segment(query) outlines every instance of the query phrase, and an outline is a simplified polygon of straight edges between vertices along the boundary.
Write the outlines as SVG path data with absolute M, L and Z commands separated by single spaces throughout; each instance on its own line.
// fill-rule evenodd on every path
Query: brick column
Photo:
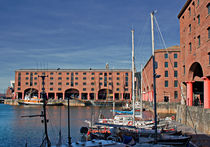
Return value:
M 150 97 L 152 103 L 154 100 L 154 91 L 152 89 L 150 92 Z M 158 100 L 157 99 L 157 101 L 158 101 Z
M 38 99 L 40 99 L 40 92 L 38 92 Z
M 63 92 L 62 94 L 62 98 L 64 101 L 65 96 L 65 92 Z
M 191 81 L 190 82 L 186 82 L 187 86 L 187 104 L 188 106 L 192 106 L 193 104 L 193 83 L 195 82 Z
M 48 93 L 46 92 L 47 100 L 48 98 Z
M 204 107 L 205 109 L 209 109 L 210 107 L 210 79 L 206 77 L 203 77 L 204 83 Z
M 123 95 L 123 93 L 119 93 L 121 94 L 121 100 L 123 101 L 124 100 Z
M 150 91 L 148 92 L 149 96 L 149 101 L 152 102 L 153 101 L 153 97 L 152 99 L 153 96 L 152 93 L 153 95 L 152 91 Z
M 98 98 L 98 93 L 95 93 L 95 99 L 97 102 Z
M 22 92 L 22 99 L 24 99 L 24 92 Z
M 87 93 L 87 99 L 89 102 L 90 98 L 90 93 Z
M 55 91 L 54 95 L 54 99 L 57 100 L 58 98 L 57 97 L 57 93 Z
M 148 101 L 149 101 L 149 92 L 146 92 L 145 100 Z
M 115 101 L 115 93 L 113 93 L 113 101 Z
M 79 93 L 79 100 L 83 99 L 82 98 L 82 93 Z

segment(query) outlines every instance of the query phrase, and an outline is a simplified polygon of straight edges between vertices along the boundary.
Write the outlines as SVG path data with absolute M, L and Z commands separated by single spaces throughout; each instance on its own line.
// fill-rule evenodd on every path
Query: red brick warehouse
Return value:
M 47 94 L 48 98 L 55 99 L 65 99 L 71 97 L 82 100 L 112 100 L 116 101 L 127 100 L 131 101 L 132 85 L 132 77 L 131 70 L 123 69 L 91 69 L 87 70 L 87 69 L 82 70 L 78 69 L 57 69 L 59 70 L 54 69 L 50 70 L 25 69 L 15 70 L 15 99 L 23 99 L 28 93 L 32 93 L 32 97 L 36 97 L 40 98 L 40 94 L 42 86 L 41 78 L 38 77 L 38 75 L 46 75 L 48 76 L 45 81 L 45 90 Z
M 181 59 L 182 69 L 181 67 L 182 83 L 182 87 L 186 104 L 190 106 L 195 105 L 202 105 L 206 108 L 210 108 L 210 0 L 187 0 L 187 1 L 181 10 L 178 16 L 180 24 L 180 39 Z
M 180 51 L 179 46 L 175 46 L 165 49 L 161 49 L 155 50 L 155 56 L 158 67 L 155 72 L 161 77 L 156 79 L 157 102 L 180 102 L 181 98 L 180 88 L 179 84 L 180 74 Z M 142 98 L 143 96 L 143 101 L 148 101 L 152 102 L 153 100 L 153 64 L 152 57 L 151 57 L 146 64 L 143 69 L 142 74 L 142 89 L 143 93 Z

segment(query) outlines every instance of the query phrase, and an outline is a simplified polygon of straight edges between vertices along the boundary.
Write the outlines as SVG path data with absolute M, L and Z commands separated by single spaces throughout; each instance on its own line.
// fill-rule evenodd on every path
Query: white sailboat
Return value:
M 116 113 L 121 114 L 119 115 L 114 115 L 114 117 L 113 119 L 99 118 L 99 123 L 105 123 L 119 125 L 123 125 L 134 126 L 138 128 L 144 127 L 145 125 L 150 124 L 154 121 L 150 120 L 146 121 L 142 120 L 142 112 L 136 111 L 135 108 L 136 103 L 135 88 L 135 64 L 134 47 L 134 29 L 131 30 L 132 36 L 132 111 L 122 111 L 112 110 Z
M 156 74 L 156 70 L 155 72 L 156 67 L 155 64 L 156 64 L 155 60 L 154 45 L 154 26 L 153 22 L 154 16 L 154 12 L 150 13 L 151 19 L 152 44 L 152 50 L 153 68 L 153 79 L 154 101 L 154 122 L 155 120 L 154 130 L 150 130 L 154 132 L 153 133 L 149 133 L 146 137 L 144 136 L 140 136 L 143 134 L 140 134 L 139 141 L 140 144 L 138 145 L 141 145 L 141 143 L 145 143 L 145 142 L 157 144 L 164 145 L 182 145 L 186 146 L 188 143 L 190 139 L 190 137 L 188 136 L 181 136 L 183 135 L 178 136 L 168 135 L 164 135 L 159 133 L 157 127 L 157 114 L 156 97 L 156 78 L 159 78 L 160 76 Z

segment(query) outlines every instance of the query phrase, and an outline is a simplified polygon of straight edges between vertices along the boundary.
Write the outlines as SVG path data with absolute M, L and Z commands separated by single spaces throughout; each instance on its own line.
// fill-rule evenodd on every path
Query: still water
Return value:
M 28 147 L 35 147 L 40 146 L 43 137 L 44 131 L 43 125 L 41 122 L 42 118 L 38 117 L 31 117 L 33 118 L 25 117 L 20 117 L 23 116 L 28 115 L 41 114 L 42 106 L 13 106 L 0 104 L 0 147 L 24 147 L 27 141 Z M 80 137 L 80 128 L 83 126 L 87 126 L 89 125 L 83 121 L 90 120 L 92 115 L 92 120 L 97 120 L 100 112 L 106 117 L 111 117 L 112 115 L 111 108 L 107 107 L 70 107 L 70 115 L 71 133 L 72 141 L 77 141 Z M 61 127 L 62 134 L 62 139 L 63 143 L 67 143 L 67 106 L 48 106 L 47 109 L 47 118 L 49 119 L 48 128 L 48 132 L 51 143 L 55 145 L 58 140 L 58 134 Z

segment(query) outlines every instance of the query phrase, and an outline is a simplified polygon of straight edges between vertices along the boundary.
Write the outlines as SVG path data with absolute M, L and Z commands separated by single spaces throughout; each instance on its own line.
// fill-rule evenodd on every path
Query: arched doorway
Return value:
M 201 66 L 198 62 L 194 62 L 191 66 L 189 70 L 188 79 L 192 82 L 187 83 L 188 87 L 187 97 L 189 102 L 189 94 L 190 96 L 191 98 L 192 96 L 192 100 L 191 104 L 195 106 L 203 106 L 204 100 L 204 83 L 202 78 L 203 76 L 203 71 Z M 191 84 L 192 86 L 192 94 L 190 94 L 189 89 L 189 85 Z
M 98 91 L 98 100 L 113 100 L 113 91 L 109 89 L 102 89 Z
M 65 99 L 72 98 L 72 99 L 79 98 L 79 90 L 72 88 L 71 89 L 67 89 L 65 92 Z
M 29 89 L 25 89 L 24 92 L 24 99 L 38 98 L 38 90 L 34 88 L 27 88 Z

